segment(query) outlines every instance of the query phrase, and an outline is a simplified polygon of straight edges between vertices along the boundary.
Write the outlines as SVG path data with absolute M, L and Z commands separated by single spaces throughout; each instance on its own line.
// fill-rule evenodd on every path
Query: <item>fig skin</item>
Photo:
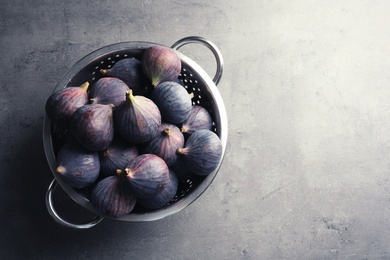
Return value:
M 207 175 L 213 172 L 218 166 L 222 157 L 222 143 L 218 136 L 213 132 L 209 130 L 198 130 L 189 136 L 185 144 L 184 148 L 180 148 L 176 151 L 183 156 L 183 160 L 187 166 L 194 174 L 199 175 Z
M 166 163 L 169 166 L 173 165 L 176 161 L 178 156 L 177 149 L 183 147 L 185 141 L 184 136 L 181 132 L 179 128 L 175 125 L 167 123 L 163 123 L 160 127 L 157 135 L 147 142 L 142 145 L 143 153 L 147 153 L 154 154 L 162 158 Z
M 90 89 L 89 94 L 90 103 L 103 104 L 112 104 L 115 106 L 119 106 L 125 99 L 125 94 L 129 89 L 128 85 L 120 79 L 112 77 L 103 77 L 93 84 Z
M 93 189 L 91 195 L 91 203 L 99 214 L 103 216 L 108 217 L 117 218 L 130 213 L 134 208 L 136 203 L 136 199 L 131 193 L 126 179 L 121 177 L 119 173 L 119 175 L 111 176 L 106 177 L 98 182 L 96 186 Z
M 138 203 L 145 208 L 150 209 L 156 209 L 161 208 L 171 201 L 175 196 L 177 192 L 178 188 L 178 179 L 175 174 L 172 170 L 169 170 L 169 180 L 167 186 L 160 192 L 156 195 L 152 197 L 148 198 L 141 198 L 137 199 Z
M 121 104 L 115 111 L 114 116 L 115 125 L 118 132 L 124 139 L 131 143 L 139 144 L 150 140 L 156 135 L 161 124 L 161 115 L 159 109 L 152 100 L 143 96 L 133 96 L 131 88 L 126 94 L 126 101 Z
M 160 192 L 165 188 L 168 183 L 169 179 L 169 169 L 164 160 L 157 156 L 153 154 L 142 154 L 137 157 L 128 164 L 125 169 L 126 176 L 129 182 L 132 193 L 135 197 L 140 198 L 145 198 L 154 196 Z
M 48 117 L 52 122 L 68 122 L 72 114 L 80 107 L 88 103 L 88 97 L 87 90 L 89 86 L 89 82 L 86 82 L 80 86 L 74 87 L 67 87 L 59 90 L 51 94 L 47 100 L 45 105 L 45 109 Z
M 181 62 L 180 58 L 173 49 L 162 46 L 157 45 L 149 47 L 145 50 L 142 56 L 141 61 L 142 69 L 145 74 L 150 80 L 153 87 L 156 87 L 159 83 L 167 81 L 172 81 L 178 78 L 181 71 Z
M 198 105 L 194 105 L 196 106 L 193 106 L 189 115 L 187 119 L 183 122 L 181 127 L 181 131 L 186 134 L 189 135 L 195 132 L 195 131 L 204 129 L 208 130 L 212 130 L 213 124 L 213 122 L 211 116 L 207 110 L 203 107 Z
M 76 140 L 86 148 L 92 151 L 100 151 L 106 149 L 111 143 L 113 139 L 114 135 L 113 109 L 113 105 L 97 104 L 88 104 L 81 107 L 74 112 L 70 119 L 70 130 Z
M 60 148 L 56 158 L 57 166 L 55 173 L 66 183 L 70 186 L 74 188 L 84 188 L 89 186 L 95 182 L 99 176 L 100 166 L 99 158 L 98 153 L 90 151 L 81 146 L 77 141 L 72 138 L 68 138 L 65 144 Z
M 167 81 L 159 84 L 153 91 L 150 99 L 156 104 L 160 111 L 162 119 L 162 121 L 174 124 L 179 124 L 186 120 L 191 113 L 192 105 L 191 97 L 189 93 L 182 86 L 176 82 L 172 81 Z
M 141 61 L 133 57 L 129 58 L 125 58 L 118 61 L 109 69 L 101 69 L 100 71 L 102 75 L 109 77 L 114 77 L 119 79 L 126 83 L 128 87 L 132 89 L 134 95 L 140 95 L 147 96 L 152 88 L 151 82 L 146 76 L 142 70 Z

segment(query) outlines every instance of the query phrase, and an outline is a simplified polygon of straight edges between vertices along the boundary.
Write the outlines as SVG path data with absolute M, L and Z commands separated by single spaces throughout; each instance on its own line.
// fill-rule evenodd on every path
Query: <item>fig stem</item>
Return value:
M 178 148 L 177 151 L 178 154 L 183 154 L 184 153 L 183 149 L 185 148 Z
M 84 91 L 87 92 L 89 86 L 89 82 L 88 81 L 84 83 L 79 87 Z
M 181 131 L 182 133 L 186 133 L 187 132 L 187 128 L 183 126 L 182 128 L 181 126 Z
M 192 91 L 190 94 L 189 92 L 190 99 L 193 99 L 195 95 L 194 94 Z
M 102 69 L 101 68 L 100 73 L 105 76 L 107 74 L 108 70 L 106 69 Z
M 56 173 L 61 174 L 65 173 L 66 169 L 62 166 L 58 166 L 55 170 Z
M 132 102 L 130 103 L 134 103 L 134 100 L 135 102 L 134 96 L 131 89 L 130 88 L 127 92 L 126 90 L 126 100 Z
M 171 134 L 171 132 L 169 128 L 165 128 L 164 131 L 164 133 L 168 136 L 172 135 Z

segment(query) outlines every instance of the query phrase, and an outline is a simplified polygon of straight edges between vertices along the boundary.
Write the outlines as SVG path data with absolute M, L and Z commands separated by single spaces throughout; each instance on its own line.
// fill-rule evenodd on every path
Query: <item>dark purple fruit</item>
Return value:
M 136 201 L 140 203 L 140 205 L 148 209 L 157 209 L 163 207 L 175 197 L 178 187 L 178 180 L 174 172 L 170 170 L 169 173 L 169 180 L 167 186 L 160 192 L 156 195 L 152 197 L 148 198 L 141 198 Z
M 128 85 L 128 87 L 132 89 L 134 95 L 146 95 L 151 88 L 151 82 L 146 76 L 142 70 L 141 61 L 133 57 L 129 58 L 122 59 L 118 61 L 109 69 L 101 69 L 100 71 L 104 76 L 113 77 L 120 79 Z
M 163 123 L 160 127 L 157 135 L 143 145 L 143 152 L 157 155 L 163 159 L 166 163 L 169 166 L 173 165 L 176 161 L 178 156 L 177 149 L 184 146 L 184 137 L 179 128 L 173 124 Z
M 111 217 L 115 218 L 120 217 L 129 213 L 132 211 L 136 203 L 136 199 L 131 193 L 126 179 L 121 177 L 119 174 L 115 176 L 109 176 L 99 181 L 97 185 L 93 189 L 91 195 L 91 203 L 99 214 L 106 217 Z
M 90 102 L 100 104 L 112 104 L 116 106 L 120 105 L 125 99 L 125 94 L 129 89 L 128 85 L 120 79 L 112 77 L 103 77 L 91 86 L 89 94 Z
M 145 198 L 154 196 L 163 190 L 168 183 L 169 179 L 169 171 L 168 167 L 164 161 L 159 157 L 155 155 L 151 154 L 144 154 L 137 157 L 128 164 L 125 170 L 126 175 L 130 184 L 131 190 L 134 196 L 138 198 Z
M 88 149 L 92 151 L 100 151 L 105 149 L 109 146 L 113 139 L 114 135 L 113 109 L 113 105 L 95 104 L 87 104 L 80 108 L 75 111 L 71 117 L 70 122 L 70 130 L 73 135 L 77 140 L 81 144 Z
M 117 108 L 114 115 L 115 119 L 115 125 L 120 135 L 126 140 L 131 143 L 139 144 L 148 141 L 156 135 L 161 124 L 161 115 L 157 106 L 149 99 L 143 96 L 133 96 L 131 88 L 126 94 L 126 101 L 119 106 Z
M 181 130 L 182 132 L 187 134 L 191 134 L 198 130 L 204 129 L 208 130 L 212 130 L 213 124 L 213 122 L 211 116 L 208 111 L 204 108 L 198 105 L 194 105 L 196 106 L 193 106 L 191 112 L 186 120 L 182 123 Z
M 160 110 L 162 121 L 174 124 L 179 124 L 186 120 L 191 112 L 192 106 L 191 96 L 188 93 L 181 85 L 175 82 L 171 81 L 167 81 L 162 83 L 161 83 L 154 89 L 152 93 L 151 98 Z
M 90 151 L 86 149 L 73 139 L 68 139 L 66 143 L 61 147 L 56 157 L 57 167 L 54 172 L 66 183 L 70 186 L 74 188 L 84 188 L 90 186 L 98 178 L 100 169 L 100 165 L 98 153 Z
M 185 148 L 179 148 L 177 152 L 183 155 L 183 159 L 184 161 L 191 171 L 198 175 L 207 175 L 216 170 L 221 160 L 222 156 L 222 145 L 221 141 L 217 135 L 213 132 L 209 130 L 199 130 L 190 135 L 185 144 Z
M 50 120 L 54 122 L 63 121 L 67 122 L 75 110 L 84 105 L 88 103 L 88 99 L 87 90 L 90 83 L 86 82 L 78 87 L 67 87 L 53 93 L 49 97 L 46 102 L 45 108 L 47 115 Z
M 166 81 L 172 81 L 178 78 L 181 71 L 181 61 L 179 57 L 173 49 L 167 47 L 161 46 L 156 45 L 148 48 L 144 51 L 141 61 L 143 71 L 150 80 L 154 88 L 160 83 Z
M 123 139 L 119 137 L 114 137 L 112 143 L 104 150 L 99 152 L 100 161 L 101 169 L 101 173 L 106 176 L 112 175 L 116 175 L 118 169 L 124 171 L 124 170 L 128 163 L 139 155 L 138 149 L 136 145 L 129 143 Z

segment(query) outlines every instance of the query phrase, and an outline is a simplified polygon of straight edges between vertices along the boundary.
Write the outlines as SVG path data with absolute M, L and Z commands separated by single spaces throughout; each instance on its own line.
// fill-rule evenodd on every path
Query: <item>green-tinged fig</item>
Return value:
M 162 119 L 162 121 L 174 124 L 179 124 L 187 119 L 191 111 L 192 107 L 192 103 L 190 94 L 179 84 L 175 82 L 171 81 L 167 81 L 159 84 L 153 91 L 151 97 L 152 101 L 156 104 L 160 111 Z
M 102 75 L 110 77 L 114 77 L 120 79 L 128 85 L 132 90 L 135 95 L 147 95 L 150 91 L 152 86 L 150 80 L 146 76 L 142 70 L 141 61 L 133 57 L 129 58 L 125 58 L 118 61 L 109 69 L 101 69 L 100 71 Z
M 64 145 L 60 148 L 56 158 L 57 166 L 55 173 L 66 183 L 70 186 L 74 188 L 84 188 L 89 186 L 96 181 L 99 175 L 100 165 L 98 153 L 90 151 L 80 145 L 77 141 L 70 137 Z
M 163 190 L 168 183 L 169 179 L 169 171 L 168 167 L 164 161 L 159 157 L 153 154 L 142 154 L 137 157 L 133 160 L 126 166 L 125 171 L 127 178 L 130 184 L 131 190 L 134 196 L 138 198 L 145 198 L 154 196 Z
M 54 122 L 63 121 L 68 121 L 69 119 L 76 109 L 88 103 L 88 97 L 87 90 L 90 83 L 86 82 L 80 86 L 76 87 L 67 87 L 59 90 L 55 92 L 50 95 L 46 102 L 45 107 L 46 112 L 49 119 Z
M 109 146 L 113 139 L 114 135 L 113 109 L 113 105 L 95 104 L 88 104 L 81 107 L 74 112 L 70 119 L 70 130 L 73 135 L 77 140 L 81 144 L 88 149 L 92 151 L 100 151 L 105 149 Z
M 89 94 L 90 102 L 100 104 L 112 104 L 116 106 L 120 105 L 125 99 L 125 94 L 129 89 L 128 85 L 120 79 L 112 77 L 103 77 L 93 84 L 90 89 Z
M 136 199 L 131 193 L 126 179 L 121 176 L 122 173 L 119 173 L 119 175 L 109 176 L 99 181 L 92 191 L 91 196 L 91 203 L 99 214 L 103 216 L 108 217 L 117 218 L 130 213 L 134 208 L 136 203 Z
M 178 180 L 174 172 L 170 170 L 169 173 L 169 180 L 165 188 L 155 196 L 147 198 L 140 198 L 136 201 L 142 206 L 148 209 L 156 209 L 160 208 L 164 206 L 172 200 L 175 196 L 177 192 L 178 188 Z
M 149 99 L 143 96 L 134 96 L 131 89 L 126 92 L 126 101 L 121 104 L 115 111 L 114 115 L 116 128 L 120 135 L 126 140 L 131 143 L 139 144 L 148 141 L 156 135 L 161 124 L 161 115 L 157 106 Z
M 173 165 L 176 161 L 178 156 L 177 149 L 184 146 L 184 136 L 178 127 L 172 124 L 162 123 L 157 134 L 150 140 L 142 145 L 144 153 L 148 153 L 157 155 L 163 159 L 166 163 L 169 166 Z
M 211 173 L 216 170 L 222 158 L 222 145 L 221 141 L 217 135 L 213 132 L 209 130 L 199 130 L 190 135 L 185 144 L 184 148 L 180 148 L 176 151 L 183 156 L 183 159 L 186 164 L 191 170 L 193 172 L 198 175 L 207 175 Z
M 170 48 L 156 45 L 148 48 L 145 50 L 141 60 L 142 69 L 146 76 L 150 79 L 153 86 L 156 87 L 160 83 L 166 81 L 172 81 L 178 78 L 181 71 L 181 62 L 180 58 L 174 50 Z
M 207 110 L 203 107 L 198 105 L 194 105 L 196 106 L 193 106 L 191 111 L 187 119 L 182 123 L 181 130 L 182 132 L 187 134 L 191 134 L 198 130 L 204 129 L 208 130 L 212 130 L 213 124 L 213 122 L 211 116 Z

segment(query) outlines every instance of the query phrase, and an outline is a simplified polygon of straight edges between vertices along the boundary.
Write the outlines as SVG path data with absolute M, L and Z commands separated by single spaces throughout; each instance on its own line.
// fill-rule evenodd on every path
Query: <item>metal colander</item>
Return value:
M 154 210 L 148 210 L 135 208 L 130 214 L 114 219 L 124 221 L 150 221 L 160 219 L 180 211 L 196 200 L 209 186 L 215 177 L 221 165 L 226 148 L 228 127 L 226 110 L 220 94 L 216 86 L 219 82 L 223 71 L 223 61 L 221 53 L 213 43 L 201 37 L 193 36 L 181 39 L 170 47 L 176 51 L 182 61 L 182 70 L 179 78 L 188 92 L 194 94 L 193 105 L 200 105 L 206 108 L 213 118 L 214 131 L 220 138 L 222 142 L 222 157 L 216 170 L 207 176 L 197 176 L 193 175 L 180 181 L 177 193 L 169 203 L 162 208 Z M 47 160 L 54 177 L 46 193 L 46 203 L 49 213 L 55 221 L 68 227 L 82 229 L 89 228 L 99 223 L 103 218 L 95 210 L 89 199 L 89 189 L 80 190 L 72 188 L 61 180 L 55 173 L 56 163 L 56 155 L 61 144 L 53 133 L 53 126 L 46 115 L 44 119 L 43 136 L 44 148 Z M 141 58 L 145 49 L 151 46 L 160 44 L 148 42 L 132 41 L 113 44 L 94 51 L 77 62 L 65 75 L 53 91 L 72 86 L 78 86 L 87 81 L 92 84 L 102 77 L 100 70 L 110 68 L 119 60 L 130 57 Z M 93 220 L 84 224 L 74 224 L 62 218 L 55 209 L 52 193 L 58 185 L 78 204 L 97 215 Z M 217 69 L 213 79 L 196 63 L 178 50 L 182 46 L 192 43 L 199 43 L 211 50 L 216 60 Z

